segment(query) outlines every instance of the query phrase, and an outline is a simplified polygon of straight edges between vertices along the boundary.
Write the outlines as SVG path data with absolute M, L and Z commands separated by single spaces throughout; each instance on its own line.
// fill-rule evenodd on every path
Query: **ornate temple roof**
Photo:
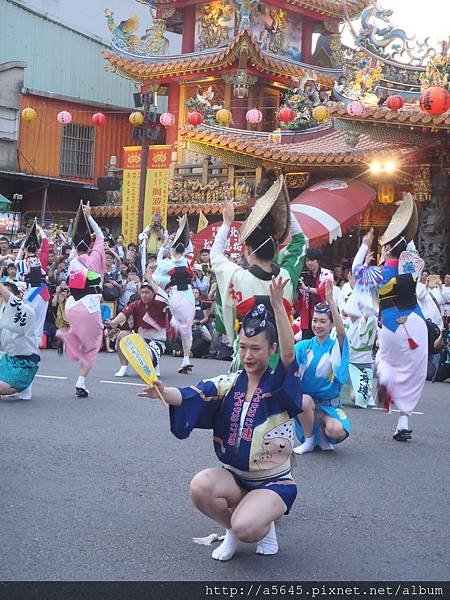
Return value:
M 285 5 L 285 10 L 289 9 L 289 5 L 302 7 L 310 12 L 330 17 L 336 17 L 340 19 L 345 18 L 345 4 L 344 0 L 286 0 Z M 362 9 L 371 3 L 371 0 L 346 0 L 348 16 L 354 16 L 360 13 Z M 173 8 L 175 3 L 180 6 L 195 3 L 184 0 L 175 1 L 171 0 L 153 0 L 153 5 L 168 8 Z
M 107 69 L 140 83 L 150 79 L 156 79 L 165 81 L 179 77 L 194 76 L 215 73 L 222 70 L 229 70 L 234 61 L 238 61 L 241 49 L 246 47 L 248 52 L 249 68 L 255 71 L 270 73 L 273 79 L 295 79 L 311 74 L 323 85 L 331 87 L 336 78 L 342 74 L 341 69 L 330 69 L 318 67 L 266 53 L 260 47 L 258 43 L 248 30 L 244 28 L 228 46 L 212 51 L 173 56 L 153 57 L 131 57 L 126 53 L 114 53 L 110 51 L 104 51 L 101 56 L 112 65 Z
M 352 148 L 348 144 L 348 132 L 336 131 L 330 128 L 325 128 L 314 134 L 297 134 L 291 143 L 275 143 L 272 136 L 253 135 L 237 130 L 215 127 L 198 127 L 184 126 L 180 128 L 180 137 L 188 142 L 188 148 L 200 152 L 203 145 L 204 153 L 219 156 L 223 153 L 242 154 L 259 161 L 273 163 L 287 167 L 321 167 L 345 165 L 350 166 L 368 162 L 376 157 L 391 156 L 394 152 L 397 160 L 405 159 L 411 154 L 418 151 L 418 146 L 412 145 L 393 145 L 392 140 L 382 141 L 377 141 L 366 135 L 360 134 L 356 145 Z
M 385 106 L 365 107 L 364 113 L 358 117 L 348 115 L 346 108 L 342 103 L 329 102 L 327 106 L 332 117 L 356 122 L 373 123 L 381 123 L 391 125 L 436 129 L 442 129 L 447 130 L 450 125 L 450 112 L 448 111 L 441 115 L 432 116 L 425 113 L 416 105 L 405 105 L 401 110 L 393 110 L 389 109 Z

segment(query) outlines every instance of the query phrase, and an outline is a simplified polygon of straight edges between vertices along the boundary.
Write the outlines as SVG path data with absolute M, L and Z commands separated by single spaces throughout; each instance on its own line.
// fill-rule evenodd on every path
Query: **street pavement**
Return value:
M 160 402 L 136 397 L 141 381 L 135 376 L 117 380 L 113 375 L 119 366 L 116 355 L 101 353 L 88 381 L 89 399 L 76 399 L 74 393 L 77 366 L 52 350 L 44 350 L 32 402 L 1 402 L 0 580 L 158 580 L 247 581 L 388 580 L 448 580 L 450 557 L 448 528 L 449 474 L 449 419 L 450 387 L 448 383 L 426 384 L 424 395 L 410 422 L 414 431 L 412 442 L 400 443 L 391 440 L 397 414 L 348 408 L 353 434 L 333 452 L 316 452 L 298 457 L 294 475 L 300 491 L 291 513 L 277 524 L 280 552 L 274 557 L 256 556 L 254 545 L 244 545 L 234 559 L 224 564 L 210 559 L 212 548 L 194 544 L 191 539 L 222 530 L 195 510 L 189 498 L 189 481 L 196 472 L 216 463 L 209 431 L 194 431 L 189 439 L 180 441 L 170 434 L 167 411 Z M 167 385 L 189 385 L 202 378 L 226 372 L 229 362 L 196 359 L 192 375 L 177 375 L 179 359 L 164 356 L 160 376 Z

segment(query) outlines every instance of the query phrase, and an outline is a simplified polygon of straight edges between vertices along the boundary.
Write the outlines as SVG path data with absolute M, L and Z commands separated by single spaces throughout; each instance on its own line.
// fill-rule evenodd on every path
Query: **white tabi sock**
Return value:
M 216 560 L 222 561 L 226 561 L 232 559 L 239 545 L 239 541 L 232 530 L 233 529 L 226 529 L 225 537 L 221 545 L 216 548 L 212 553 L 212 558 Z
M 128 365 L 122 365 L 119 370 L 113 375 L 116 377 L 125 377 L 128 373 Z
M 314 451 L 314 436 L 311 437 L 305 437 L 305 441 L 300 445 L 293 449 L 294 453 L 299 454 L 303 454 Z
M 404 415 L 401 415 L 399 418 L 397 425 L 397 431 L 406 430 L 410 429 L 409 428 L 408 421 L 408 416 Z
M 29 386 L 20 392 L 19 393 L 17 397 L 18 399 L 27 400 L 31 400 L 32 398 L 32 384 L 29 385 Z
M 275 527 L 275 523 L 272 521 L 269 531 L 264 538 L 261 539 L 257 544 L 256 553 L 263 555 L 275 555 L 278 551 L 278 546 L 276 532 Z
M 86 389 L 86 382 L 85 377 L 80 375 L 77 380 L 76 384 L 76 388 L 81 388 Z

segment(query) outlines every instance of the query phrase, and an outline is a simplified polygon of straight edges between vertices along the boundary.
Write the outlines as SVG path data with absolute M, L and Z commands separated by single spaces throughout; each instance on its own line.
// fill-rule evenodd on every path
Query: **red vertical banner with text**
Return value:
M 124 152 L 122 198 L 122 233 L 125 239 L 125 243 L 136 243 L 138 238 L 138 224 L 139 202 L 141 152 L 141 146 L 134 146 L 132 147 L 124 147 Z
M 161 215 L 164 226 L 167 226 L 168 197 L 170 173 L 171 149 L 171 145 L 162 145 L 158 146 L 149 146 L 149 154 L 148 158 L 145 197 L 144 210 L 144 227 L 151 222 L 155 214 Z

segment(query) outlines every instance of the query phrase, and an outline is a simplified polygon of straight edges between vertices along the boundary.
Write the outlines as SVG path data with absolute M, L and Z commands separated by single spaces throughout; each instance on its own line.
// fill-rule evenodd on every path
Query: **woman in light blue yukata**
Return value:
M 341 388 L 348 378 L 349 348 L 342 319 L 333 298 L 333 287 L 330 281 L 326 287 L 326 302 L 316 305 L 312 321 L 313 339 L 299 341 L 294 347 L 302 378 L 303 396 L 303 411 L 295 421 L 296 434 L 302 444 L 293 450 L 298 454 L 310 453 L 317 446 L 322 450 L 333 450 L 335 445 L 347 438 L 350 433 L 350 424 L 339 400 Z M 329 336 L 334 325 L 336 332 L 336 340 Z

